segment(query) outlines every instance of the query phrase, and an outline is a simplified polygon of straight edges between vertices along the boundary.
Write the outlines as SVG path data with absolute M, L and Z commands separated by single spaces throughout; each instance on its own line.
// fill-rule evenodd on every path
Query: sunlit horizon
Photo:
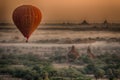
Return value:
M 120 15 L 119 17 L 120 11 L 120 0 L 89 0 L 58 0 L 60 1 L 53 0 L 47 1 L 49 0 L 36 0 L 32 1 L 26 0 L 14 0 L 10 1 L 6 0 L 0 0 L 0 22 L 3 23 L 1 22 L 9 23 L 13 23 L 12 18 L 12 13 L 15 8 L 22 5 L 33 5 L 37 7 L 41 10 L 43 17 L 41 24 L 42 23 L 79 23 L 83 21 L 84 20 L 88 21 L 90 23 L 101 23 L 105 20 L 106 20 L 111 23 L 120 23 Z

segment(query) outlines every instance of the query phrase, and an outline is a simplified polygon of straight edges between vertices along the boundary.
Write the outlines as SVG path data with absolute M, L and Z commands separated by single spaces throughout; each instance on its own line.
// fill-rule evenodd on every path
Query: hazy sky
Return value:
M 0 22 L 12 22 L 12 13 L 15 8 L 21 5 L 26 4 L 31 4 L 37 7 L 39 7 L 39 9 L 41 9 L 43 17 L 42 22 L 74 22 L 80 22 L 85 19 L 89 21 L 90 22 L 101 22 L 106 19 L 110 22 L 120 22 L 120 0 L 0 0 Z

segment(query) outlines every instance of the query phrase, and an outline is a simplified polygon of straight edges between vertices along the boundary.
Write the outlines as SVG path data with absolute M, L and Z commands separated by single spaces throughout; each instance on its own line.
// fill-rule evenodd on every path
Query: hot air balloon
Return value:
M 13 17 L 12 15 L 13 21 L 14 23 L 23 35 L 26 39 L 26 42 L 28 42 L 28 40 L 32 33 L 33 33 L 40 23 L 42 16 L 41 12 L 37 7 L 30 5 L 24 5 L 17 7 L 13 12 Z

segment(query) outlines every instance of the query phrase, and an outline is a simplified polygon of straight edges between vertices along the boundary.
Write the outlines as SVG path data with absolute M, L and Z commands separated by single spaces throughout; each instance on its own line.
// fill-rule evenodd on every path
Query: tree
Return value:
M 48 72 L 44 72 L 43 76 L 43 80 L 49 80 L 48 76 Z
M 103 78 L 105 73 L 106 72 L 102 69 L 97 69 L 94 71 L 94 75 L 96 79 L 97 80 L 99 78 Z
M 115 69 L 114 72 L 116 78 L 120 79 L 120 69 Z
M 114 76 L 113 71 L 112 69 L 108 69 L 107 72 L 107 76 L 109 79 L 110 80 L 114 80 Z

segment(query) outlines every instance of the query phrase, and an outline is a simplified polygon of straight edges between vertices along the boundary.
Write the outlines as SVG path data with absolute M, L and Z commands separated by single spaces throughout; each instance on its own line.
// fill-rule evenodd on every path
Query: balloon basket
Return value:
M 26 43 L 28 43 L 28 39 L 26 39 Z

